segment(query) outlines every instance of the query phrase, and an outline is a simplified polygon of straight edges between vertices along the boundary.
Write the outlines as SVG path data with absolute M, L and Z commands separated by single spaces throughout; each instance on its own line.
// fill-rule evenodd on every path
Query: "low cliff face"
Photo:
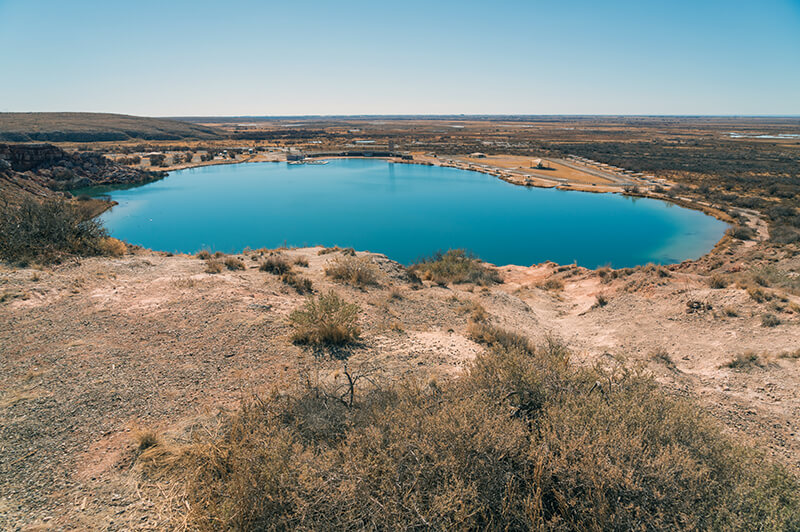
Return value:
M 149 182 L 163 177 L 166 173 L 147 171 L 118 164 L 97 153 L 90 152 L 70 153 L 50 144 L 0 144 L 0 175 L 16 180 L 25 179 L 52 190 L 67 190 L 102 184 L 133 184 Z

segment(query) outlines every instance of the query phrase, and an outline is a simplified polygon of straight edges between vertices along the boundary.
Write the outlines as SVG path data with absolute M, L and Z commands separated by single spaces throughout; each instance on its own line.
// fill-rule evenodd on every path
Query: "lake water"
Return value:
M 236 252 L 246 248 L 317 245 L 350 247 L 382 253 L 404 264 L 440 249 L 464 248 L 491 263 L 529 265 L 547 260 L 593 267 L 609 264 L 621 268 L 649 263 L 672 263 L 699 257 L 711 249 L 728 225 L 700 212 L 649 199 L 633 199 L 616 194 L 596 194 L 516 186 L 484 174 L 454 169 L 365 159 L 339 159 L 324 165 L 289 165 L 285 163 L 255 163 L 211 166 L 172 172 L 166 179 L 133 188 L 103 191 L 120 203 L 101 217 L 114 237 L 157 250 L 192 253 L 202 249 Z

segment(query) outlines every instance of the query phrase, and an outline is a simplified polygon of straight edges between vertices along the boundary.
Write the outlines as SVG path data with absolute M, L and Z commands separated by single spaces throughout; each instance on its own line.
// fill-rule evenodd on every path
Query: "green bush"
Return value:
M 565 348 L 555 341 L 537 348 L 510 334 L 499 334 L 464 377 L 440 385 L 422 386 L 409 382 L 364 390 L 352 406 L 318 387 L 245 404 L 221 435 L 179 451 L 182 471 L 189 471 L 187 496 L 189 528 L 203 530 L 411 530 L 797 530 L 800 525 L 800 487 L 796 478 L 758 453 L 734 444 L 716 424 L 688 401 L 666 393 L 647 375 L 634 371 L 569 366 Z
M 95 219 L 88 219 L 86 214 L 80 209 L 62 200 L 49 199 L 40 202 L 32 199 L 26 199 L 18 206 L 7 203 L 0 205 L 0 259 L 11 262 L 25 262 L 29 261 L 46 262 L 59 261 L 63 256 L 99 255 L 105 252 L 104 242 L 108 235 L 100 222 Z
M 496 269 L 484 265 L 480 260 L 460 248 L 444 252 L 436 252 L 433 256 L 422 259 L 409 268 L 411 272 L 424 279 L 430 280 L 438 284 L 455 283 L 472 283 L 484 286 L 503 282 Z

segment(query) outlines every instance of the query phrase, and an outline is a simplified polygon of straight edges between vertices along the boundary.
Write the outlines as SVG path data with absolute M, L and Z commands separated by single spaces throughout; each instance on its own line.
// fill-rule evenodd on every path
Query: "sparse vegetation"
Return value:
M 49 199 L 41 201 L 26 198 L 19 206 L 6 203 L 0 204 L 0 259 L 11 262 L 38 262 L 45 263 L 58 261 L 67 256 L 78 256 L 107 254 L 114 254 L 120 247 L 111 243 L 103 226 L 95 219 L 87 219 L 87 215 L 78 208 L 62 200 Z
M 245 270 L 246 266 L 244 262 L 239 258 L 230 256 L 225 258 L 224 263 L 227 269 L 235 271 L 236 270 Z
M 377 268 L 368 257 L 361 257 L 345 255 L 334 258 L 325 268 L 325 275 L 333 279 L 347 283 L 354 286 L 363 287 L 378 285 L 379 273 Z
M 211 258 L 211 253 L 207 250 L 201 250 L 196 254 L 196 258 L 203 260 L 207 260 Z
M 361 310 L 359 306 L 346 301 L 333 291 L 329 292 L 318 297 L 308 299 L 304 305 L 291 313 L 289 320 L 293 327 L 292 341 L 299 344 L 326 345 L 340 345 L 349 343 L 357 340 L 361 333 L 358 323 L 358 317 Z
M 765 313 L 767 314 L 762 315 L 761 323 L 763 327 L 776 327 L 781 324 L 781 320 L 775 315 L 770 313 Z
M 564 289 L 564 284 L 561 280 L 554 277 L 551 277 L 539 285 L 539 287 L 545 290 L 552 291 L 560 291 Z
M 654 361 L 658 363 L 662 364 L 669 369 L 675 369 L 675 363 L 667 350 L 663 349 L 658 349 L 651 353 L 650 358 Z
M 746 226 L 736 226 L 728 229 L 727 234 L 734 238 L 741 240 L 750 240 L 754 239 L 756 235 L 755 231 L 751 228 Z
M 347 248 L 341 248 L 337 246 L 328 247 L 321 249 L 318 253 L 319 256 L 332 253 L 341 253 L 348 256 L 355 256 L 356 254 L 355 250 L 349 247 Z
M 728 286 L 729 282 L 727 278 L 719 275 L 713 275 L 708 279 L 708 283 L 711 289 L 723 289 Z
M 395 287 L 392 287 L 389 292 L 388 299 L 390 301 L 398 301 L 403 299 L 404 297 L 402 292 L 399 288 Z
M 724 367 L 740 370 L 746 370 L 755 367 L 759 367 L 763 366 L 760 357 L 755 353 L 748 351 L 748 352 L 737 354 L 731 361 L 724 365 Z
M 307 258 L 302 256 L 299 256 L 294 259 L 294 265 L 305 268 L 309 268 L 309 262 Z
M 260 264 L 259 270 L 277 275 L 283 275 L 291 270 L 291 266 L 285 257 L 281 254 L 269 254 Z
M 722 309 L 723 314 L 728 317 L 737 317 L 739 314 L 738 310 L 735 307 L 731 306 L 727 306 Z
M 143 430 L 135 432 L 135 437 L 137 449 L 140 452 L 144 451 L 159 444 L 160 443 L 160 439 L 154 431 L 150 430 Z
M 607 305 L 608 303 L 608 299 L 605 295 L 601 294 L 596 295 L 596 300 L 593 306 L 593 308 L 601 308 Z
M 223 263 L 215 259 L 211 258 L 206 261 L 205 273 L 213 274 L 217 274 L 223 272 Z
M 471 283 L 484 286 L 501 283 L 501 278 L 496 269 L 487 266 L 474 256 L 461 249 L 449 250 L 445 253 L 439 252 L 430 257 L 422 259 L 411 266 L 409 270 L 421 278 L 430 280 L 438 284 L 457 283 Z
M 313 284 L 311 280 L 291 271 L 284 273 L 281 277 L 281 281 L 285 284 L 295 289 L 300 294 L 308 293 L 313 291 Z
M 173 470 L 190 471 L 187 493 L 189 529 L 397 529 L 708 530 L 788 530 L 800 527 L 800 487 L 792 475 L 754 451 L 735 445 L 715 423 L 687 401 L 664 393 L 646 374 L 623 369 L 579 368 L 569 365 L 566 349 L 555 341 L 538 348 L 514 334 L 496 332 L 490 346 L 462 379 L 426 386 L 403 383 L 362 390 L 357 401 L 344 401 L 316 386 L 291 395 L 247 402 L 220 435 L 173 453 L 182 463 Z

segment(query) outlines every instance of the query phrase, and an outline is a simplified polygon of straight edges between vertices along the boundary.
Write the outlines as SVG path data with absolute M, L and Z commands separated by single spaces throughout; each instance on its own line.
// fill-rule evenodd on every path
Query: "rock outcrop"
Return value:
M 118 164 L 97 153 L 91 152 L 68 153 L 58 147 L 48 144 L 0 144 L 0 173 L 7 178 L 26 179 L 52 190 L 67 190 L 102 184 L 135 184 L 149 182 L 163 177 L 166 173 L 149 171 Z

